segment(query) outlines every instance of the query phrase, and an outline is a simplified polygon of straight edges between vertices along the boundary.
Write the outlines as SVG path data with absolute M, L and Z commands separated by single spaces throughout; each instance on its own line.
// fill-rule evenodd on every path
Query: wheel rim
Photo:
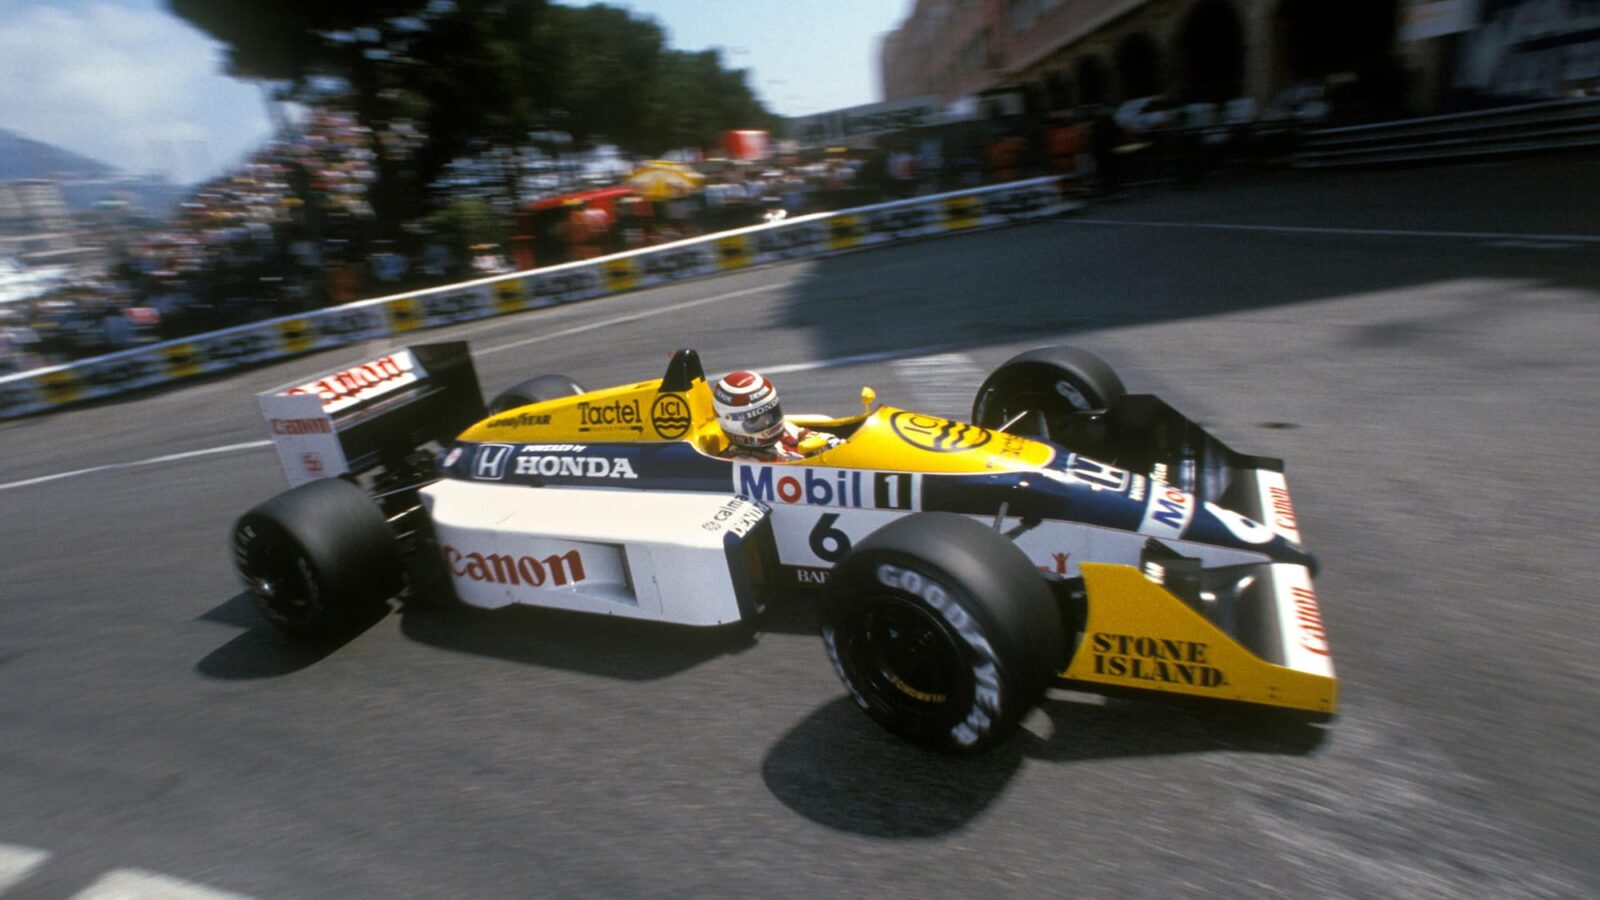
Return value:
M 922 606 L 899 597 L 881 596 L 865 601 L 855 647 L 858 666 L 867 691 L 874 699 L 895 712 L 920 717 L 935 717 L 960 704 L 967 668 L 958 645 L 943 622 Z
M 1037 389 L 1018 392 L 1004 405 L 1014 413 L 1021 410 L 1038 411 L 1053 415 L 1069 414 L 1094 408 L 1094 404 L 1090 397 L 1062 378 L 1060 382 L 1070 394 L 1061 392 L 1064 389 Z
M 993 423 L 985 423 L 985 427 L 999 428 L 1016 419 L 1019 426 L 1032 426 L 1043 429 L 1043 435 L 1048 436 L 1059 424 L 1078 410 L 1066 397 L 1039 391 L 1029 391 L 1011 395 L 998 404 L 994 413 L 985 412 L 985 419 L 993 419 Z
M 256 601 L 268 615 L 291 624 L 300 623 L 316 614 L 319 599 L 315 587 L 316 582 L 309 561 L 303 555 L 288 547 L 269 546 L 254 548 L 244 577 Z

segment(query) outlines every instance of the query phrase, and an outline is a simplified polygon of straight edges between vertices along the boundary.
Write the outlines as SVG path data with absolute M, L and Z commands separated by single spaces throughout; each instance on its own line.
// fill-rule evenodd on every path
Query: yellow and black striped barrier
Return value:
M 1076 206 L 1062 201 L 1057 177 L 1048 177 L 826 213 L 813 214 L 598 258 L 363 301 L 218 331 L 0 378 L 0 420 L 150 386 L 266 361 L 424 329 L 571 302 L 780 261 L 817 256 L 1059 214 Z

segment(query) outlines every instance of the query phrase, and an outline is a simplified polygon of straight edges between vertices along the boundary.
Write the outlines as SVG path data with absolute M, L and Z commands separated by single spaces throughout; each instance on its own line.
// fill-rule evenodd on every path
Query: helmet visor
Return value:
M 774 403 L 749 411 L 735 411 L 724 414 L 724 425 L 745 435 L 752 436 L 762 436 L 782 420 L 781 405 Z

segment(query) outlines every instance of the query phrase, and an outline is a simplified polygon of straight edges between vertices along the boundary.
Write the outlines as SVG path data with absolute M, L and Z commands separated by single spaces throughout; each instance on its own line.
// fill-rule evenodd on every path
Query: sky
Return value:
M 267 137 L 270 127 L 262 88 L 222 75 L 223 47 L 168 12 L 164 0 L 0 0 L 0 128 L 53 144 L 136 174 L 156 173 L 187 184 L 224 171 Z M 749 69 L 748 82 L 770 109 L 782 115 L 800 115 L 874 102 L 881 97 L 876 55 L 881 36 L 902 21 L 915 0 L 608 0 L 661 23 L 674 50 L 722 48 L 725 67 Z

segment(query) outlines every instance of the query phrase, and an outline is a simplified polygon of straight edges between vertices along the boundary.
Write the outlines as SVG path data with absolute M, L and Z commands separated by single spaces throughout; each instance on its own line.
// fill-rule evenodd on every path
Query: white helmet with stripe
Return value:
M 744 447 L 765 448 L 773 446 L 782 434 L 784 425 L 779 399 L 775 386 L 766 378 L 757 372 L 740 370 L 728 374 L 718 381 L 713 391 L 713 404 L 723 430 L 733 444 Z

